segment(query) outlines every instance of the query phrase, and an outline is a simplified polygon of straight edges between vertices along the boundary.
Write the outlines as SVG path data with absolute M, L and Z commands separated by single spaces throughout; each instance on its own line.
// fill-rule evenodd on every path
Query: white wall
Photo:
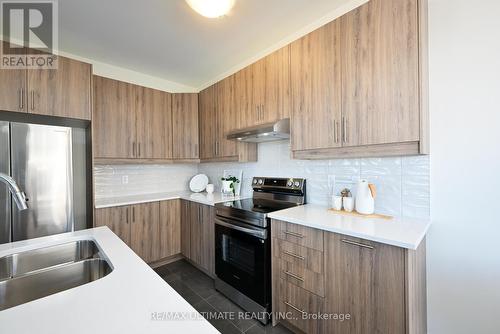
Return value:
M 429 333 L 441 334 L 500 333 L 500 217 L 498 211 L 500 202 L 500 0 L 430 0 L 430 87 L 431 119 L 431 216 L 434 222 L 428 237 L 428 312 Z

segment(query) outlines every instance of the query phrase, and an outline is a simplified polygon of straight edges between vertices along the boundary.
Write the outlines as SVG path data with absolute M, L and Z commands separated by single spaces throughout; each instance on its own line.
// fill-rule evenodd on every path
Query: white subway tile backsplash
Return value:
M 286 141 L 259 144 L 258 162 L 248 163 L 217 163 L 174 165 L 144 165 L 96 166 L 94 170 L 95 175 L 96 197 L 108 197 L 163 192 L 188 189 L 189 178 L 198 173 L 208 174 L 211 183 L 215 183 L 216 191 L 220 190 L 220 179 L 225 169 L 243 169 L 243 176 L 241 194 L 247 196 L 252 194 L 251 182 L 253 176 L 298 177 L 307 179 L 307 202 L 329 206 L 332 193 L 338 193 L 344 188 L 350 188 L 355 196 L 356 181 L 364 177 L 377 185 L 376 211 L 381 213 L 419 218 L 428 218 L 430 214 L 430 177 L 429 156 L 322 160 L 291 160 L 290 143 Z M 122 176 L 128 176 L 128 184 L 123 184 Z

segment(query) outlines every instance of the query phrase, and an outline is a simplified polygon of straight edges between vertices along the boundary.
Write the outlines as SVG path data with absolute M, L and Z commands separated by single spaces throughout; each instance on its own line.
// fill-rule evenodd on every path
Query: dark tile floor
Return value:
M 157 273 L 200 313 L 235 312 L 243 312 L 243 310 L 214 289 L 214 284 L 212 279 L 184 260 L 182 260 L 154 269 Z M 251 319 L 239 319 L 236 315 L 233 319 L 209 319 L 207 320 L 223 334 L 291 334 L 289 330 L 279 325 L 275 327 L 262 325 L 257 320 Z

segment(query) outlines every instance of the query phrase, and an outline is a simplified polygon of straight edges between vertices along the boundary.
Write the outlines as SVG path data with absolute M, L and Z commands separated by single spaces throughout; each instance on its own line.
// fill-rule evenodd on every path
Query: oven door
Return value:
M 267 306 L 270 302 L 270 245 L 267 230 L 249 225 L 238 221 L 220 217 L 216 217 L 215 224 L 215 269 L 217 277 L 233 287 L 262 306 Z

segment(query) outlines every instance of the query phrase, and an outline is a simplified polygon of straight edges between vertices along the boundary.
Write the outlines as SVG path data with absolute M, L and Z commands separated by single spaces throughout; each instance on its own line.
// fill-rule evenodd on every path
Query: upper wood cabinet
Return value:
M 97 76 L 94 77 L 93 142 L 95 158 L 115 159 L 169 160 L 173 158 L 172 102 L 170 93 L 143 87 Z
M 237 110 L 240 116 L 239 128 L 244 128 L 275 121 L 280 119 L 289 117 L 290 97 L 290 53 L 289 46 L 287 46 L 247 67 L 235 74 L 235 93 Z
M 218 128 L 218 119 L 216 110 L 217 96 L 216 85 L 212 85 L 199 93 L 199 130 L 200 152 L 200 159 L 211 159 L 217 157 L 217 152 Z
M 202 91 L 199 95 L 200 141 L 200 156 L 202 161 L 241 161 L 257 161 L 257 145 L 249 143 L 241 143 L 226 139 L 228 132 L 237 128 L 240 116 L 236 104 L 235 76 L 231 76 L 213 85 Z
M 136 141 L 136 116 L 134 110 L 135 102 L 135 98 L 132 92 L 132 85 L 126 83 L 98 76 L 94 76 L 93 80 L 94 86 L 93 131 L 93 146 L 94 156 L 100 158 L 136 158 L 136 151 L 134 148 Z
M 27 70 L 27 78 L 29 91 L 28 102 L 29 112 L 36 114 L 56 116 L 73 118 L 91 120 L 91 87 L 92 69 L 91 65 L 78 61 L 60 56 L 57 57 L 58 67 L 56 70 Z
M 41 69 L 19 70 L 4 69 L 0 70 L 0 110 L 18 112 L 26 112 L 36 114 L 71 118 L 87 120 L 91 120 L 91 87 L 92 65 L 57 55 L 58 69 Z
M 291 75 L 292 107 L 291 138 L 292 150 L 306 150 L 337 147 L 341 146 L 340 124 L 341 120 L 341 87 L 340 50 L 340 21 L 334 21 L 292 43 L 290 48 L 291 58 Z
M 342 107 L 344 119 L 345 139 L 344 146 L 354 146 L 409 142 L 418 142 L 420 125 L 419 120 L 419 43 L 418 0 L 374 0 L 346 14 L 340 19 L 342 32 Z
M 198 115 L 198 94 L 184 93 L 177 94 L 172 94 L 172 116 L 173 152 L 173 159 L 199 159 L 199 134 L 198 128 L 199 124 Z
M 137 157 L 143 159 L 171 159 L 173 155 L 172 140 L 172 119 L 171 94 L 157 90 L 138 86 L 135 86 L 136 94 L 137 150 Z
M 427 71 L 426 0 L 373 0 L 291 44 L 292 126 L 292 145 L 293 157 L 301 159 L 317 159 L 335 157 L 348 157 L 416 154 L 426 154 L 428 144 Z

